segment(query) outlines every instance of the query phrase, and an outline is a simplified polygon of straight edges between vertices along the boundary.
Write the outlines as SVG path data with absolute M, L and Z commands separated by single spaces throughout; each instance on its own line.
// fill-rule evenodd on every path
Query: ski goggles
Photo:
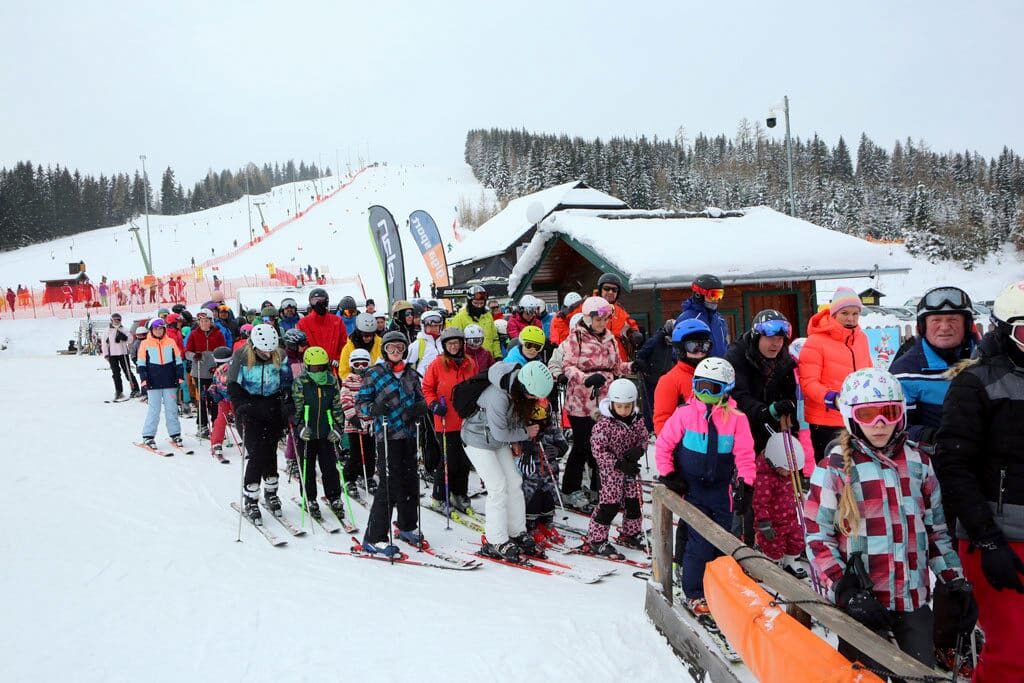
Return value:
M 944 287 L 931 290 L 925 294 L 919 306 L 925 310 L 931 311 L 952 310 L 965 310 L 970 308 L 970 301 L 968 295 L 961 289 L 954 287 Z
M 724 297 L 724 288 L 705 289 L 705 288 L 695 284 L 693 287 L 693 291 L 703 297 L 705 300 L 714 302 L 721 301 Z
M 605 284 L 607 285 L 602 285 L 601 290 L 603 292 L 613 292 L 618 293 L 620 288 L 616 285 Z
M 369 366 L 369 362 L 365 361 L 355 361 L 351 363 L 351 367 L 355 369 L 364 369 Z
M 880 422 L 886 425 L 898 424 L 904 418 L 905 408 L 903 402 L 885 402 L 879 403 L 860 404 L 852 407 L 851 416 L 856 423 L 863 426 L 874 426 Z
M 1019 323 L 1014 323 L 1011 325 L 1010 336 L 1019 344 L 1024 345 L 1024 322 Z
M 680 342 L 684 351 L 687 353 L 702 353 L 707 354 L 712 350 L 713 342 L 709 339 L 687 339 Z
M 788 321 L 775 319 L 777 320 L 769 320 L 758 323 L 754 326 L 755 332 L 760 335 L 769 337 L 778 336 L 790 337 L 792 332 L 792 327 Z
M 479 304 L 485 304 L 487 300 L 486 294 L 479 294 L 472 297 L 472 302 Z
M 695 393 L 702 394 L 706 396 L 717 397 L 723 396 L 731 391 L 734 385 L 733 383 L 727 384 L 715 380 L 704 378 L 695 378 L 693 382 L 693 389 Z
M 400 342 L 390 342 L 384 346 L 384 351 L 389 354 L 393 354 L 396 353 L 405 355 L 404 354 L 406 350 L 406 345 Z
M 477 347 L 483 344 L 483 337 L 466 337 L 466 344 L 472 347 Z
M 595 311 L 590 314 L 591 318 L 606 319 L 610 318 L 614 312 L 614 308 L 610 305 L 605 306 L 601 306 Z
M 534 350 L 538 351 L 542 349 L 542 345 L 531 342 L 523 342 L 522 345 L 524 349 L 529 350 Z
M 309 303 L 312 307 L 319 303 L 328 303 L 328 297 L 318 296 L 314 296 L 309 298 Z
M 319 364 L 315 365 L 306 365 L 307 371 L 312 373 L 323 372 L 327 371 L 329 368 L 329 364 Z

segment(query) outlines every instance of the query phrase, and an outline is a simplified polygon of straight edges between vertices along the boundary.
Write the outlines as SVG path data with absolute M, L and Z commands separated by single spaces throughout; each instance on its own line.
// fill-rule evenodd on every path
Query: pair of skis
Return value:
M 401 564 L 439 569 L 459 571 L 470 571 L 482 567 L 480 563 L 464 560 L 457 558 L 458 563 L 451 562 L 443 560 L 436 562 L 414 559 L 408 553 L 400 552 L 392 557 L 366 551 L 359 540 L 351 536 L 352 545 L 349 551 L 342 551 L 330 549 L 323 549 L 330 554 L 380 561 L 396 564 Z
M 163 457 L 172 457 L 175 453 L 168 451 L 162 450 L 158 448 L 149 446 L 142 442 L 133 442 L 133 445 L 147 451 Z M 167 440 L 171 448 L 187 455 L 193 455 L 195 450 L 188 449 L 182 445 L 175 444 L 172 440 Z

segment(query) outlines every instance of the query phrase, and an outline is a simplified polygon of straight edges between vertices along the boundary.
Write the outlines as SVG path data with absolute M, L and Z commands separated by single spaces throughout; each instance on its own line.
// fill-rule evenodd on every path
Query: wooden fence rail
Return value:
M 763 584 L 765 589 L 786 601 L 800 601 L 800 607 L 825 627 L 897 676 L 942 678 L 942 674 L 922 664 L 833 606 L 804 583 L 783 570 L 773 561 L 743 543 L 693 506 L 662 485 L 655 485 L 652 495 L 653 544 L 653 581 L 648 584 L 645 609 L 657 628 L 666 636 L 678 654 L 711 675 L 712 681 L 739 680 L 735 668 L 702 651 L 705 647 L 682 622 L 673 607 L 673 548 L 674 540 L 673 515 L 680 518 L 721 552 L 735 557 L 750 576 Z

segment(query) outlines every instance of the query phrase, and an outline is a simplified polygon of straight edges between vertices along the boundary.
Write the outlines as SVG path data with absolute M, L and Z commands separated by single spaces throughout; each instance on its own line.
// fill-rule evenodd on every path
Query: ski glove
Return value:
M 756 527 L 757 531 L 759 531 L 764 539 L 770 541 L 775 539 L 775 533 L 770 520 L 764 519 L 757 522 Z
M 642 373 L 646 372 L 650 368 L 647 362 L 641 359 L 635 359 L 632 364 L 632 369 L 634 373 Z
M 607 380 L 603 374 L 599 373 L 593 373 L 585 378 L 584 385 L 588 388 L 599 388 L 604 386 Z
M 313 438 L 313 434 L 311 428 L 307 425 L 303 425 L 299 432 L 299 438 L 304 441 L 308 441 Z
M 557 382 L 560 386 L 564 387 L 568 384 L 569 377 L 563 374 L 558 376 L 557 381 Z
M 438 416 L 443 417 L 447 415 L 447 406 L 444 397 L 440 399 L 432 402 L 429 407 L 430 412 Z
M 978 618 L 978 606 L 973 594 L 972 586 L 963 578 L 958 578 L 950 582 L 936 585 L 933 596 L 934 626 L 934 638 L 936 647 L 949 648 L 956 646 L 957 636 L 970 634 L 973 630 Z
M 839 392 L 833 391 L 827 391 L 824 400 L 824 404 L 827 410 L 838 410 L 838 406 L 837 401 L 839 396 Z
M 786 416 L 795 416 L 796 412 L 796 407 L 793 401 L 786 399 L 773 402 L 769 407 L 769 412 L 773 418 L 777 421 Z
M 630 459 L 625 455 L 616 461 L 615 468 L 626 475 L 634 477 L 638 475 L 640 470 L 639 462 Z
M 337 429 L 331 428 L 327 436 L 328 441 L 333 444 L 337 444 L 341 442 L 342 436 Z
M 688 491 L 688 485 L 683 475 L 677 471 L 673 471 L 668 474 L 659 477 L 659 481 L 670 490 L 680 496 L 685 496 Z
M 425 401 L 418 401 L 410 408 L 410 414 L 412 419 L 418 419 L 426 415 L 429 411 Z
M 1008 545 L 1004 537 L 1000 535 L 975 543 L 976 547 L 982 551 L 981 563 L 983 572 L 990 585 L 997 591 L 1008 588 L 1024 594 L 1024 586 L 1020 577 L 1024 574 L 1024 562 Z
M 865 589 L 857 589 L 845 593 L 842 597 L 844 604 L 839 605 L 848 615 L 873 631 L 888 631 L 891 627 L 891 616 L 888 611 L 878 600 L 872 591 Z
M 752 498 L 753 488 L 741 479 L 736 479 L 733 485 L 732 495 L 733 505 L 733 514 L 740 516 L 744 515 L 749 510 Z
M 636 462 L 646 454 L 646 449 L 640 445 L 626 450 L 623 454 L 621 458 Z

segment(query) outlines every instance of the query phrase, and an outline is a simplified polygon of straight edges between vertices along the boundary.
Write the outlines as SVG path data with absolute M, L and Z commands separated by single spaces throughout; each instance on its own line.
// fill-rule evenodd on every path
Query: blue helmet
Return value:
M 692 318 L 678 322 L 673 329 L 671 338 L 673 343 L 677 343 L 694 334 L 705 333 L 710 340 L 711 331 L 708 325 L 699 319 Z

